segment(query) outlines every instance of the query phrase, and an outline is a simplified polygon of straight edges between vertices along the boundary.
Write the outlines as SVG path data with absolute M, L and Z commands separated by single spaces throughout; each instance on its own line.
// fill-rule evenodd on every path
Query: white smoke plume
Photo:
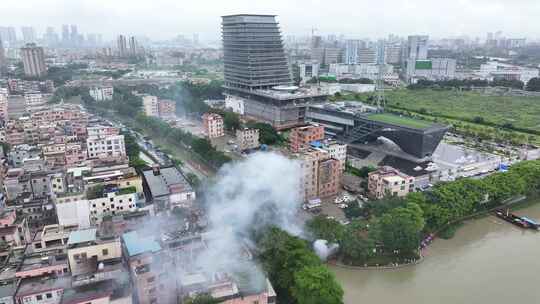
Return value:
M 227 267 L 232 267 L 241 259 L 244 252 L 243 247 L 249 237 L 247 233 L 269 224 L 277 226 L 297 236 L 302 233 L 302 221 L 297 219 L 301 203 L 301 170 L 299 162 L 275 153 L 256 153 L 249 156 L 244 160 L 226 165 L 219 171 L 214 184 L 210 186 L 205 197 L 207 209 L 209 228 L 209 249 L 202 253 L 197 262 L 198 266 L 211 272 Z
M 334 254 L 338 249 L 339 248 L 338 244 L 332 243 L 329 244 L 327 240 L 319 239 L 313 243 L 313 248 L 315 252 L 319 257 L 322 261 L 326 261 L 330 255 Z

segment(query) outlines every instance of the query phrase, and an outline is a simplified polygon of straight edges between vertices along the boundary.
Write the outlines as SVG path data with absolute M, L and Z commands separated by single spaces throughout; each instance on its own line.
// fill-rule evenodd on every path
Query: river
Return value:
M 345 291 L 345 304 L 369 303 L 388 303 L 411 304 L 434 303 L 443 304 L 476 303 L 502 304 L 515 303 L 540 303 L 540 232 L 522 230 L 492 216 L 468 222 L 460 228 L 451 240 L 438 239 L 427 249 L 424 261 L 418 265 L 394 270 L 352 270 L 335 267 L 331 268 Z M 540 203 L 514 213 L 540 220 Z

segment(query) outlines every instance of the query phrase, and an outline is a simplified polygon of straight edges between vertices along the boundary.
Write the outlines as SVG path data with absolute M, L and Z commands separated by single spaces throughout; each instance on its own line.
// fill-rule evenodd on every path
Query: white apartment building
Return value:
M 159 102 L 157 97 L 155 96 L 149 95 L 145 95 L 142 97 L 143 101 L 143 109 L 146 116 L 157 117 L 159 117 Z
M 323 146 L 323 150 L 327 151 L 329 154 L 330 158 L 336 159 L 340 162 L 340 166 L 342 171 L 345 171 L 347 152 L 347 145 L 345 144 L 340 144 L 336 142 L 332 142 Z
M 107 87 L 95 87 L 90 89 L 89 92 L 90 96 L 96 100 L 97 101 L 110 101 L 113 99 L 114 89 L 111 85 Z
M 28 92 L 30 93 L 25 93 L 24 97 L 26 106 L 26 110 L 31 113 L 34 112 L 44 109 L 46 106 L 46 99 L 44 95 L 39 92 Z
M 456 60 L 447 58 L 435 58 L 433 59 L 420 60 L 410 59 L 407 60 L 406 76 L 409 83 L 415 83 L 419 79 L 437 80 L 454 79 L 456 74 Z
M 244 107 L 244 99 L 235 96 L 227 95 L 225 99 L 225 107 L 226 109 L 230 109 L 231 111 L 240 115 L 244 115 L 245 112 Z
M 90 210 L 88 201 L 85 197 L 84 193 L 77 193 L 75 194 L 69 194 L 58 196 L 54 199 L 58 220 L 59 225 L 64 226 L 68 226 L 77 225 L 81 228 L 90 227 Z
M 535 68 L 530 68 L 507 64 L 495 61 L 491 61 L 484 64 L 482 64 L 479 71 L 477 73 L 478 75 L 487 80 L 492 81 L 496 79 L 517 80 L 521 81 L 526 85 L 531 78 L 539 77 L 539 69 Z
M 87 147 L 88 159 L 97 158 L 101 159 L 113 157 L 126 157 L 125 144 L 123 135 L 109 135 L 107 136 L 92 136 L 87 138 Z
M 87 127 L 87 133 L 88 137 L 105 136 L 117 135 L 120 133 L 119 132 L 118 128 L 109 126 L 94 126 L 90 127 Z
M 259 139 L 259 131 L 260 130 L 256 129 L 245 128 L 243 129 L 236 130 L 236 142 L 240 151 L 257 148 L 260 146 Z
M 137 211 L 137 194 L 135 191 L 128 193 L 122 194 L 126 191 L 129 192 L 127 187 L 127 189 L 121 189 L 115 192 L 104 193 L 103 197 L 88 200 L 90 213 L 90 218 L 92 223 L 97 224 L 101 223 L 103 216 L 110 215 L 114 216 L 119 213 Z
M 4 94 L 1 90 L 0 92 L 0 119 L 7 119 L 8 117 L 8 103 L 7 92 Z

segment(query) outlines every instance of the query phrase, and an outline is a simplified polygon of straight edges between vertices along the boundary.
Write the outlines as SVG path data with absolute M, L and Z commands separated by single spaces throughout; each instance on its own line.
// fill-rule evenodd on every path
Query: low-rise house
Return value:
M 64 290 L 70 286 L 71 281 L 71 277 L 57 277 L 52 276 L 48 277 L 30 278 L 22 280 L 15 296 L 15 300 L 16 304 L 60 304 Z
M 50 275 L 59 277 L 69 275 L 67 255 L 63 253 L 56 251 L 44 252 L 36 254 L 30 254 L 24 257 L 24 261 L 19 267 L 16 272 L 16 277 L 22 279 L 29 278 L 46 276 Z
M 376 199 L 380 199 L 387 195 L 402 197 L 407 195 L 408 193 L 413 192 L 415 188 L 414 177 L 409 176 L 389 166 L 383 166 L 377 170 L 369 173 L 368 176 L 368 190 L 370 196 Z
M 78 225 L 64 226 L 56 224 L 49 225 L 44 226 L 42 230 L 36 234 L 32 243 L 34 252 L 39 252 L 48 250 L 61 249 L 66 248 L 68 242 L 69 236 L 72 231 L 78 230 Z
M 149 195 L 147 197 L 152 200 L 158 210 L 171 210 L 176 207 L 183 208 L 187 208 L 191 207 L 196 197 L 195 191 L 180 171 L 175 167 L 170 167 L 160 168 L 158 165 L 153 168 L 148 170 L 144 170 L 143 174 L 147 191 Z
M 94 273 L 105 269 L 105 264 L 114 266 L 109 267 L 110 272 L 106 274 L 102 271 L 102 279 L 113 278 L 115 272 L 122 272 L 121 264 L 122 252 L 119 238 L 106 238 L 98 237 L 96 228 L 90 228 L 81 230 L 71 231 L 68 242 L 67 253 L 70 269 L 73 276 Z

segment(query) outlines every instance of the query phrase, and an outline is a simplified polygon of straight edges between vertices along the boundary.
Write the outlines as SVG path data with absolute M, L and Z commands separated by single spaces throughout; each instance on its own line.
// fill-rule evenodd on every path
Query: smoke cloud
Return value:
M 319 239 L 313 243 L 313 248 L 315 252 L 319 257 L 322 261 L 326 261 L 330 255 L 334 254 L 337 250 L 340 247 L 336 244 L 332 243 L 329 244 L 327 240 Z
M 205 201 L 207 208 L 209 231 L 207 235 L 208 247 L 197 259 L 198 266 L 210 273 L 218 271 L 236 271 L 237 263 L 246 255 L 245 244 L 250 242 L 248 232 L 263 229 L 269 225 L 275 225 L 295 235 L 302 234 L 302 221 L 297 219 L 301 201 L 300 191 L 301 181 L 301 170 L 299 162 L 275 153 L 256 153 L 249 156 L 245 160 L 226 165 L 219 171 L 214 184 L 210 186 L 206 194 Z

